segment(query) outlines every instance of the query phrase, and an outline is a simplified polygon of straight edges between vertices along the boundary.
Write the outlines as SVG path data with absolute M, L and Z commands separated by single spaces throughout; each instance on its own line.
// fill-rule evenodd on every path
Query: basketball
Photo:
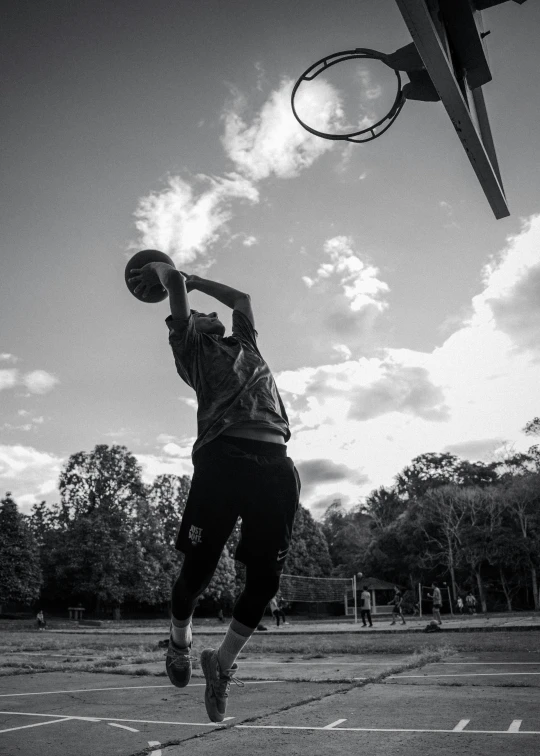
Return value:
M 135 294 L 134 290 L 137 286 L 139 282 L 129 282 L 128 280 L 132 275 L 130 271 L 133 269 L 139 269 L 151 262 L 164 262 L 174 267 L 174 263 L 170 257 L 161 251 L 148 249 L 137 252 L 128 262 L 125 269 L 125 281 L 128 288 L 133 295 L 140 301 L 147 303 L 156 303 L 164 300 L 168 296 L 166 290 L 160 285 L 153 286 L 147 293 L 147 296 L 143 298 L 141 294 Z

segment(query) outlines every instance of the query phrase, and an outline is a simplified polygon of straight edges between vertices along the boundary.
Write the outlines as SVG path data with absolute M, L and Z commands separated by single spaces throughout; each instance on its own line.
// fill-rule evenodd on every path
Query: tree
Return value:
M 29 522 L 39 549 L 39 558 L 43 579 L 41 594 L 43 600 L 49 602 L 57 602 L 65 598 L 65 586 L 60 583 L 57 578 L 57 564 L 61 562 L 64 537 L 64 530 L 60 523 L 60 506 L 56 502 L 49 506 L 46 501 L 43 500 L 33 506 Z
M 170 474 L 164 474 L 156 477 L 148 491 L 148 501 L 160 519 L 164 533 L 165 541 L 174 550 L 177 535 L 184 512 L 191 485 L 191 479 L 185 475 L 181 477 Z
M 472 463 L 448 453 L 426 453 L 413 459 L 410 465 L 397 475 L 395 489 L 398 495 L 410 499 L 419 499 L 430 489 L 451 484 L 463 486 L 484 486 L 493 483 L 497 478 L 497 463 L 491 463 L 487 465 L 481 462 Z
M 462 489 L 455 485 L 446 485 L 428 490 L 420 502 L 418 524 L 425 536 L 425 544 L 426 548 L 423 560 L 426 565 L 435 566 L 442 566 L 450 573 L 453 598 L 457 596 L 456 570 L 462 558 L 460 536 L 462 525 L 465 515 L 464 509 L 461 505 L 461 495 Z
M 326 538 L 333 567 L 332 575 L 342 577 L 349 577 L 363 568 L 366 550 L 372 538 L 371 529 L 373 518 L 359 507 L 354 508 L 346 512 L 338 499 L 325 512 L 322 523 L 322 531 Z
M 492 561 L 494 556 L 493 543 L 500 532 L 502 521 L 501 501 L 495 489 L 466 488 L 459 491 L 459 504 L 463 510 L 463 517 L 461 521 L 459 540 L 460 550 L 464 563 L 469 567 L 475 578 L 483 612 L 487 613 L 487 606 L 484 583 L 482 576 L 482 566 L 486 563 Z
M 39 562 L 39 550 L 33 535 L 28 518 L 20 513 L 9 491 L 0 502 L 0 605 L 10 602 L 27 604 L 38 599 L 42 582 L 42 578 Z
M 395 521 L 406 510 L 406 501 L 397 492 L 394 488 L 387 488 L 383 486 L 371 492 L 366 500 L 366 508 L 376 524 L 380 527 L 385 527 Z
M 523 430 L 526 435 L 535 436 L 540 436 L 540 417 L 536 417 L 532 420 L 527 422 Z M 527 453 L 532 458 L 536 472 L 540 472 L 540 445 L 535 444 L 529 448 Z
M 527 422 L 523 430 L 526 435 L 540 436 L 540 417 L 536 417 L 531 420 Z
M 231 609 L 234 602 L 236 591 L 236 575 L 234 559 L 230 555 L 227 546 L 225 546 L 220 557 L 216 570 L 209 585 L 201 596 L 201 599 L 210 599 L 214 601 L 223 604 L 223 608 Z
M 398 495 L 411 499 L 421 498 L 429 489 L 448 484 L 458 482 L 461 460 L 454 455 L 447 453 L 425 453 L 414 458 L 410 465 L 406 466 L 396 477 L 396 491 Z
M 99 445 L 90 453 L 80 452 L 71 456 L 60 476 L 60 489 L 61 501 L 58 518 L 59 529 L 56 552 L 56 579 L 64 588 L 65 594 L 95 599 L 98 612 L 103 602 L 113 604 L 115 616 L 119 616 L 121 604 L 128 599 L 147 602 L 163 601 L 171 581 L 170 574 L 163 575 L 163 562 L 168 563 L 164 550 L 165 542 L 159 531 L 157 514 L 153 514 L 146 499 L 147 490 L 142 481 L 142 471 L 134 456 L 124 447 Z
M 530 576 L 533 593 L 534 607 L 537 612 L 540 608 L 540 602 L 537 572 L 540 562 L 540 474 L 536 473 L 517 476 L 508 483 L 504 490 L 508 513 L 513 526 L 515 554 L 520 554 L 527 567 Z
M 145 497 L 146 491 L 142 479 L 142 469 L 134 456 L 123 446 L 97 445 L 91 453 L 79 452 L 71 455 L 59 479 L 59 487 L 61 499 L 61 512 L 64 520 L 69 521 L 79 514 L 85 515 L 97 509 L 119 512 L 129 516 L 133 512 L 137 499 Z
M 288 574 L 303 576 L 322 577 L 330 576 L 332 569 L 332 564 L 325 536 L 320 525 L 316 523 L 308 510 L 300 504 L 297 511 L 293 528 L 289 551 L 285 569 Z

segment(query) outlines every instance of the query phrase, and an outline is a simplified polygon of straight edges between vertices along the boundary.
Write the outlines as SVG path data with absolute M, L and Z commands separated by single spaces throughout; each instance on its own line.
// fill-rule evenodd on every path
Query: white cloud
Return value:
M 168 455 L 163 456 L 150 454 L 134 454 L 142 469 L 142 478 L 145 484 L 151 484 L 158 475 L 169 474 L 180 476 L 186 475 L 190 476 L 194 473 L 190 458 L 182 458 L 176 455 L 172 456 Z
M 530 350 L 540 356 L 540 214 L 531 217 L 524 223 L 520 233 L 509 238 L 507 247 L 499 258 L 491 261 L 485 268 L 485 281 L 486 287 L 482 293 L 473 300 L 475 308 L 475 321 L 489 321 L 491 312 L 496 327 L 512 339 L 515 348 L 522 350 Z
M 0 361 L 5 361 L 14 363 L 19 361 L 19 358 L 11 354 L 7 353 L 0 353 Z
M 0 371 L 0 390 L 5 389 L 13 388 L 19 385 L 24 385 L 31 393 L 38 394 L 45 394 L 49 392 L 59 383 L 59 379 L 47 371 L 41 370 L 35 370 L 20 376 L 19 372 L 15 369 L 5 369 Z M 18 413 L 22 414 L 23 410 Z
M 187 406 L 194 410 L 197 410 L 198 404 L 197 399 L 193 397 L 179 397 L 179 400 Z
M 0 487 L 5 491 L 11 491 L 15 500 L 23 512 L 28 513 L 34 503 L 41 501 L 44 496 L 55 491 L 63 462 L 62 458 L 50 453 L 38 451 L 34 447 L 19 445 L 0 445 Z
M 237 173 L 232 173 L 222 177 L 196 176 L 195 180 L 205 188 L 197 192 L 191 184 L 179 176 L 169 178 L 167 188 L 159 192 L 154 192 L 140 199 L 134 215 L 136 219 L 135 225 L 140 235 L 141 244 L 146 247 L 160 249 L 172 257 L 177 265 L 192 263 L 198 255 L 204 255 L 217 240 L 232 216 L 231 205 L 232 200 L 243 200 L 253 203 L 258 202 L 259 196 L 258 191 L 252 183 Z
M 43 370 L 35 370 L 24 375 L 22 381 L 31 393 L 40 394 L 45 394 L 51 391 L 59 381 L 55 376 Z
M 287 78 L 269 96 L 259 112 L 248 123 L 245 99 L 238 94 L 222 116 L 225 125 L 222 143 L 227 155 L 235 165 L 236 171 L 221 177 L 212 177 L 200 174 L 188 179 L 180 176 L 170 176 L 166 187 L 141 198 L 134 213 L 135 225 L 139 235 L 137 246 L 160 249 L 172 257 L 176 265 L 192 264 L 197 260 L 197 271 L 202 273 L 215 262 L 207 257 L 210 250 L 224 232 L 233 216 L 233 202 L 242 201 L 256 204 L 259 200 L 257 182 L 273 174 L 280 178 L 291 178 L 310 165 L 320 156 L 333 147 L 334 143 L 315 137 L 302 128 L 293 117 L 290 106 L 290 98 L 293 82 Z M 325 128 L 338 121 L 342 115 L 338 94 L 332 86 L 321 80 L 298 98 L 298 103 L 316 127 Z M 256 236 L 246 236 L 244 244 L 249 247 L 257 242 Z
M 438 347 L 429 352 L 386 348 L 374 357 L 283 372 L 276 377 L 292 421 L 291 456 L 301 461 L 326 459 L 358 470 L 369 478 L 369 483 L 353 484 L 345 480 L 336 485 L 315 485 L 303 501 L 308 505 L 327 499 L 337 491 L 353 503 L 376 486 L 392 484 L 395 475 L 418 454 L 448 450 L 474 461 L 479 458 L 488 459 L 507 443 L 516 451 L 525 451 L 532 442 L 521 432 L 525 422 L 538 414 L 538 387 L 540 383 L 540 363 L 538 359 L 540 298 L 536 289 L 540 258 L 540 216 L 535 216 L 525 223 L 519 233 L 509 239 L 505 249 L 486 267 L 483 288 L 472 300 L 472 315 Z
M 320 264 L 315 274 L 310 276 L 304 275 L 302 279 L 305 285 L 316 293 L 315 297 L 302 305 L 302 312 L 297 311 L 293 313 L 293 317 L 305 320 L 309 310 L 310 321 L 319 321 L 324 329 L 332 332 L 333 340 L 337 336 L 348 349 L 359 347 L 365 351 L 370 348 L 375 327 L 382 313 L 386 311 L 389 305 L 386 297 L 389 291 L 389 285 L 380 278 L 379 270 L 367 261 L 362 260 L 351 237 L 341 235 L 325 240 L 324 249 L 327 259 Z M 321 311 L 320 305 L 321 297 L 328 298 L 332 306 Z M 325 341 L 319 339 L 322 345 Z
M 192 450 L 192 445 L 186 445 L 182 446 L 176 443 L 170 442 L 163 446 L 163 452 L 167 455 L 173 457 L 179 457 L 190 458 Z
M 362 95 L 364 97 L 368 100 L 375 100 L 380 98 L 382 94 L 382 87 L 372 82 L 371 74 L 369 70 L 360 66 L 357 71 L 357 75 L 363 90 Z
M 339 356 L 346 360 L 350 360 L 352 353 L 348 346 L 344 344 L 336 344 L 331 348 L 337 352 Z
M 259 112 L 249 124 L 244 120 L 245 100 L 239 95 L 224 114 L 225 130 L 222 142 L 228 156 L 234 162 L 236 169 L 254 181 L 259 181 L 273 175 L 282 178 L 290 178 L 298 175 L 300 171 L 310 166 L 318 157 L 334 147 L 335 143 L 312 135 L 300 126 L 292 114 L 290 102 L 293 85 L 293 80 L 284 79 L 277 90 L 273 91 Z M 338 92 L 324 80 L 315 80 L 306 91 L 299 89 L 296 101 L 298 111 L 303 120 L 315 128 L 324 131 L 339 123 L 343 115 Z
M 358 311 L 366 307 L 372 307 L 381 313 L 388 307 L 388 303 L 382 297 L 389 292 L 389 286 L 377 277 L 379 272 L 377 268 L 362 261 L 355 252 L 352 238 L 343 235 L 328 239 L 324 245 L 324 252 L 330 257 L 331 263 L 321 263 L 314 278 L 304 276 L 303 280 L 309 288 L 332 277 L 338 278 L 345 296 L 349 301 L 351 311 Z
M 176 436 L 175 436 L 168 434 L 159 434 L 156 439 L 158 443 L 163 444 L 171 443 L 176 441 L 177 440 Z
M 242 243 L 245 247 L 250 247 L 258 243 L 258 239 L 257 237 L 253 235 L 248 235 L 250 236 L 246 236 Z
M 18 375 L 18 371 L 14 369 L 2 369 L 0 372 L 0 390 L 12 388 L 17 385 Z

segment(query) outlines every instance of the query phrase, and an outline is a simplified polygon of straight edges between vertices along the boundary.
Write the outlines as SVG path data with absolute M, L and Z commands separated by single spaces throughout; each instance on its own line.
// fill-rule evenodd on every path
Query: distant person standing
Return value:
M 276 599 L 276 597 L 275 597 L 271 599 L 269 603 L 270 609 L 276 621 L 276 626 L 279 627 L 280 625 L 280 613 L 278 603 Z
M 46 626 L 46 622 L 44 616 L 43 610 L 40 609 L 37 614 L 36 616 L 37 624 L 37 629 L 40 630 L 44 630 Z
M 284 608 L 286 606 L 285 602 L 283 598 L 279 598 L 278 601 L 278 612 L 282 620 L 283 624 L 283 625 L 288 624 L 289 624 L 286 619 Z
M 456 603 L 457 603 L 457 608 L 460 615 L 463 615 L 464 604 L 461 596 L 459 596 Z
M 466 602 L 468 613 L 472 615 L 476 614 L 476 606 L 477 602 L 475 597 L 471 591 L 470 590 L 466 597 Z
M 360 610 L 362 622 L 364 627 L 367 627 L 366 619 L 369 623 L 369 627 L 373 627 L 371 613 L 371 595 L 369 591 L 367 586 L 364 586 L 360 596 L 361 602 L 361 606 Z
M 394 598 L 388 603 L 393 605 L 392 620 L 390 624 L 394 625 L 398 617 L 402 619 L 402 624 L 405 626 L 406 622 L 403 615 L 402 604 L 403 598 L 401 592 L 395 587 L 395 591 Z
M 433 582 L 432 585 L 433 593 L 427 595 L 433 602 L 433 607 L 432 611 L 434 620 L 436 620 L 440 626 L 442 623 L 440 612 L 442 607 L 442 595 L 440 590 L 436 582 Z

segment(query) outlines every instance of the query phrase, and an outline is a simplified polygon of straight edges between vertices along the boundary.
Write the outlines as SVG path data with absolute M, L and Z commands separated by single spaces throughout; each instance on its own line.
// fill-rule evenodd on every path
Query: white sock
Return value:
M 186 620 L 178 620 L 172 616 L 171 621 L 171 635 L 175 645 L 181 648 L 186 648 L 192 643 L 191 617 Z
M 230 670 L 237 657 L 250 638 L 255 629 L 247 627 L 233 618 L 224 639 L 217 651 L 219 665 L 222 671 Z

